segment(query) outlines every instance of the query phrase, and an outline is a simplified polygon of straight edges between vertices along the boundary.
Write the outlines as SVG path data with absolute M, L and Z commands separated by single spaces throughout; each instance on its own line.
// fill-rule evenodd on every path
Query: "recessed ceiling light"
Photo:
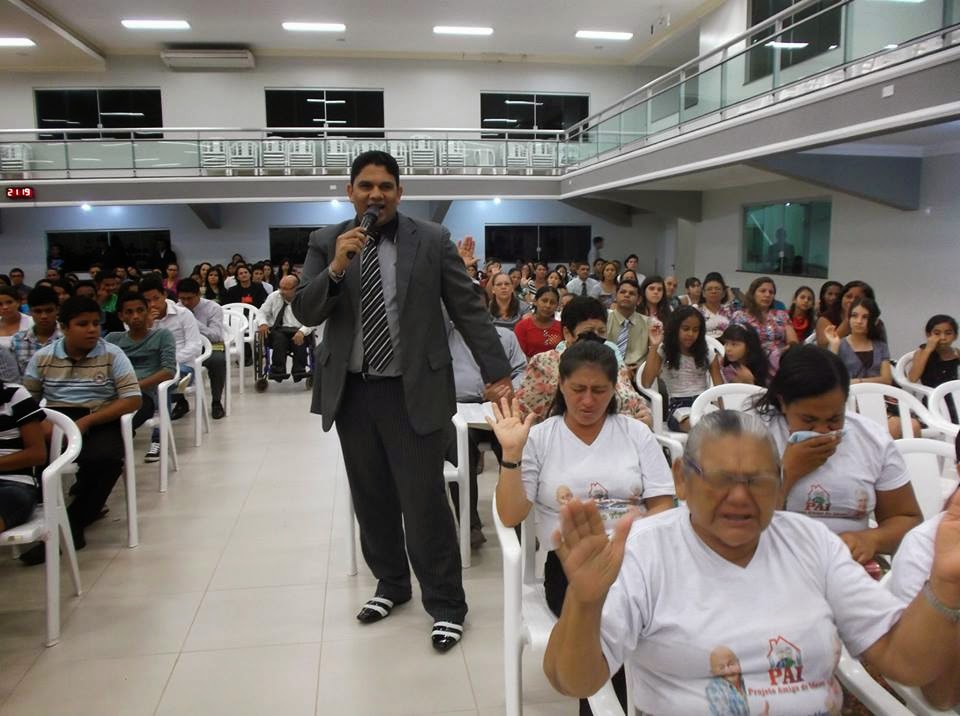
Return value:
M 434 34 L 462 35 L 483 36 L 488 36 L 493 34 L 494 30 L 490 27 L 468 26 L 435 26 L 433 29 Z
M 25 37 L 0 37 L 0 47 L 30 47 L 35 46 L 36 43 L 30 39 Z
M 294 21 L 282 22 L 282 28 L 288 31 L 303 32 L 326 32 L 337 33 L 344 32 L 346 28 L 345 24 L 339 23 L 304 22 Z
M 502 201 L 500 197 L 495 197 L 493 198 L 493 202 L 495 205 L 499 205 L 501 202 Z
M 633 33 L 628 32 L 589 30 L 578 30 L 575 35 L 576 38 L 583 39 L 612 40 L 626 41 L 633 38 Z
M 766 43 L 766 47 L 773 49 L 785 49 L 789 50 L 798 49 L 803 49 L 807 47 L 809 43 L 803 42 L 771 41 L 773 42 Z
M 125 28 L 135 30 L 190 30 L 190 24 L 184 20 L 167 20 L 151 19 L 135 20 L 123 19 L 122 24 Z
M 340 200 L 336 199 L 332 199 L 331 202 L 330 202 L 333 207 L 338 207 L 340 204 Z
M 84 212 L 88 212 L 92 210 L 92 208 L 90 204 L 86 203 L 82 203 L 80 207 Z

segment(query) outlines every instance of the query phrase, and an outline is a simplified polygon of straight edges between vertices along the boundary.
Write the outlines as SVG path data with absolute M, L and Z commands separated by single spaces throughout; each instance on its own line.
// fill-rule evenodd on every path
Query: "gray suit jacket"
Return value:
M 448 231 L 438 224 L 417 220 L 400 214 L 397 235 L 397 298 L 399 309 L 401 370 L 406 406 L 413 429 L 420 435 L 447 428 L 456 409 L 453 372 L 441 302 L 466 342 L 488 384 L 510 375 L 511 369 L 491 320 L 473 286 Z M 330 279 L 328 266 L 335 254 L 336 238 L 355 224 L 352 220 L 312 232 L 301 283 L 292 303 L 293 313 L 305 325 L 318 326 L 326 322 L 324 337 L 316 355 L 312 412 L 323 415 L 323 430 L 331 429 L 341 401 L 360 308 L 360 255 L 355 256 L 340 285 Z

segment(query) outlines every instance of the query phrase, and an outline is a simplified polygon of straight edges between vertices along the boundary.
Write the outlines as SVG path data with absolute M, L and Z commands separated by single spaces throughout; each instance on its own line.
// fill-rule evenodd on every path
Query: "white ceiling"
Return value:
M 960 120 L 955 120 L 879 135 L 856 141 L 837 144 L 813 150 L 809 153 L 830 154 L 889 156 L 907 156 L 918 157 L 960 153 Z
M 635 64 L 656 46 L 660 51 L 654 64 L 677 64 L 687 59 L 693 45 L 689 33 L 701 16 L 718 5 L 718 0 L 603 0 L 591 3 L 580 0 L 424 0 L 330 0 L 322 4 L 312 0 L 166 0 L 160 4 L 154 0 L 0 0 L 0 29 L 6 30 L 3 14 L 20 13 L 38 29 L 29 35 L 41 35 L 40 24 L 27 17 L 24 8 L 35 8 L 106 55 L 125 54 L 154 54 L 169 44 L 236 44 L 249 46 L 255 54 L 328 55 L 487 59 L 613 64 Z M 192 25 L 189 31 L 131 31 L 121 27 L 120 19 L 185 19 Z M 342 34 L 292 33 L 281 29 L 282 20 L 345 23 L 348 29 Z M 432 34 L 433 25 L 491 25 L 495 31 L 491 37 L 443 37 Z M 618 42 L 575 39 L 577 29 L 631 31 L 636 36 L 629 42 Z M 53 42 L 50 37 L 37 37 L 38 47 L 29 51 L 39 64 L 50 66 L 50 60 L 41 60 Z M 0 49 L 0 68 L 24 68 L 7 63 L 12 54 Z M 683 41 L 670 54 L 668 36 L 683 33 Z

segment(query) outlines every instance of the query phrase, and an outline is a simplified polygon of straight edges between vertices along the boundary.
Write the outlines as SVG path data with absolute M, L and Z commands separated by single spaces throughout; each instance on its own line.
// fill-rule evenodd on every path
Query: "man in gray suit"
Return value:
M 386 152 L 362 153 L 353 163 L 347 192 L 358 218 L 312 232 L 302 276 L 304 281 L 292 303 L 294 314 L 303 325 L 325 325 L 323 342 L 317 350 L 312 412 L 322 414 L 324 431 L 336 424 L 360 529 L 362 553 L 378 582 L 377 591 L 356 617 L 367 624 L 386 618 L 394 607 L 412 598 L 407 555 L 421 586 L 423 606 L 433 618 L 432 642 L 437 651 L 445 652 L 460 640 L 467 607 L 462 586 L 461 565 L 453 518 L 447 503 L 442 466 L 455 406 L 454 381 L 442 304 L 464 338 L 481 371 L 490 399 L 511 394 L 510 367 L 488 313 L 484 309 L 446 228 L 402 215 L 396 211 L 402 195 L 397 161 Z M 371 206 L 380 206 L 375 224 L 365 233 L 359 221 Z

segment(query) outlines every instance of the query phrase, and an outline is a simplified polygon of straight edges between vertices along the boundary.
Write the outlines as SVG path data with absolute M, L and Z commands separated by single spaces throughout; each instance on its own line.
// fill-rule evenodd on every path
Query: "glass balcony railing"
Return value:
M 0 130 L 0 179 L 183 176 L 303 175 L 346 174 L 354 157 L 365 150 L 382 149 L 396 157 L 404 173 L 556 175 L 711 125 L 960 44 L 960 0 L 910 0 L 904 3 L 875 0 L 802 0 L 787 9 L 635 91 L 604 110 L 563 131 L 511 129 L 492 137 L 489 129 L 291 128 L 252 129 L 183 128 Z
M 851 79 L 960 44 L 960 0 L 911 0 L 907 2 L 881 2 L 877 0 L 803 0 L 703 55 L 662 76 L 567 130 L 562 143 L 577 146 L 566 155 L 580 157 L 573 165 L 588 164 L 607 157 L 646 146 Z

